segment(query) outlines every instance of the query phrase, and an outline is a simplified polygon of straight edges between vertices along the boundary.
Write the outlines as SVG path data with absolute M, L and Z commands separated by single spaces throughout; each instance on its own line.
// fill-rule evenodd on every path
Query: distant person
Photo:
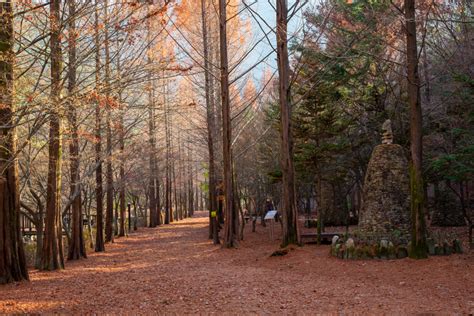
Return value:
M 265 208 L 266 214 L 269 210 L 270 211 L 274 210 L 274 206 L 272 201 L 269 199 L 266 200 Z

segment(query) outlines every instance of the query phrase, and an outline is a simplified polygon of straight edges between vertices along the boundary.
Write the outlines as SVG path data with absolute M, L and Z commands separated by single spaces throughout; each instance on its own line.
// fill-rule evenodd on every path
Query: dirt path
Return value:
M 307 246 L 299 248 L 282 257 L 268 257 L 277 248 L 278 242 L 269 242 L 268 232 L 258 225 L 257 233 L 246 232 L 246 239 L 238 250 L 225 250 L 211 245 L 207 239 L 207 219 L 204 213 L 198 213 L 197 217 L 154 229 L 141 229 L 130 237 L 119 239 L 115 244 L 107 246 L 107 252 L 99 254 L 91 253 L 89 259 L 67 264 L 67 269 L 59 272 L 31 272 L 31 282 L 0 286 L 0 313 L 139 313 L 153 312 L 182 314 L 211 313 L 246 314 L 250 313 L 269 314 L 344 312 L 373 313 L 474 313 L 474 259 L 473 254 L 431 258 L 420 262 L 408 259 L 392 261 L 342 261 L 328 257 L 328 246 Z

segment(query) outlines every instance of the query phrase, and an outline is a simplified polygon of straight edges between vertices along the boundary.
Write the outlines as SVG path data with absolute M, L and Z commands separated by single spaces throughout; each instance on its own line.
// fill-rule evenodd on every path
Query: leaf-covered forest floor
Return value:
M 30 271 L 30 282 L 0 286 L 0 313 L 139 313 L 156 312 L 170 314 L 223 314 L 276 314 L 301 313 L 312 314 L 330 312 L 381 313 L 474 313 L 474 253 L 444 257 L 435 257 L 418 261 L 407 259 L 388 261 L 343 261 L 328 256 L 329 246 L 306 245 L 295 249 L 284 257 L 270 257 L 271 253 L 278 248 L 279 241 L 270 242 L 268 229 L 257 225 L 257 232 L 252 234 L 250 224 L 246 228 L 245 239 L 238 249 L 222 249 L 213 245 L 208 239 L 206 213 L 198 212 L 195 217 L 154 229 L 142 228 L 127 238 L 118 239 L 114 244 L 108 245 L 105 253 L 90 253 L 88 259 L 75 262 L 68 262 L 65 270 L 57 272 Z M 277 224 L 277 234 L 281 230 Z

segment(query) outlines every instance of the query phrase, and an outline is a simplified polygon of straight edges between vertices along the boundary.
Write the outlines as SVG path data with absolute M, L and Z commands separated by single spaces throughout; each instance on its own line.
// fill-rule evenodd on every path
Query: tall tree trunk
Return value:
M 120 231 L 119 236 L 121 237 L 125 236 L 125 228 L 126 212 L 127 204 L 126 206 L 125 185 L 125 178 L 124 155 L 124 148 L 125 150 L 124 141 L 124 132 L 125 134 L 124 128 L 123 109 L 122 107 L 120 117 L 120 129 L 119 133 L 120 141 L 120 184 L 119 192 L 120 208 Z
M 36 246 L 35 265 L 34 263 L 35 268 L 39 269 L 41 266 L 41 260 L 43 244 L 44 232 L 44 220 L 43 222 L 44 214 L 44 209 L 42 205 L 38 208 L 38 225 L 36 226 L 37 232 L 36 230 L 36 235 L 37 239 Z
M 68 80 L 68 117 L 72 139 L 69 146 L 70 158 L 70 197 L 72 201 L 71 207 L 72 211 L 72 231 L 71 242 L 68 249 L 68 260 L 75 260 L 87 257 L 84 242 L 83 233 L 81 193 L 80 178 L 79 144 L 78 133 L 77 113 L 74 100 L 76 91 L 76 24 L 75 20 L 76 10 L 76 5 L 75 0 L 68 0 L 69 13 L 68 40 L 68 53 L 69 57 Z
M 150 220 L 149 227 L 155 227 L 160 224 L 160 214 L 157 204 L 158 197 L 157 192 L 157 185 L 158 180 L 157 176 L 156 147 L 155 117 L 154 106 L 155 106 L 154 99 L 154 83 L 151 74 L 151 70 L 148 73 L 148 95 L 149 137 L 150 148 L 149 165 L 150 171 L 148 192 L 149 190 Z M 151 27 L 151 20 L 147 18 L 147 41 L 152 44 Z M 151 66 L 153 62 L 151 51 L 147 54 L 148 64 Z
M 105 39 L 104 43 L 105 49 L 105 85 L 106 107 L 106 129 L 107 133 L 106 138 L 106 209 L 105 242 L 113 242 L 114 234 L 114 195 L 113 180 L 112 157 L 113 146 L 112 143 L 111 117 L 110 96 L 110 50 L 109 35 L 107 27 L 108 27 L 108 10 L 109 12 L 108 0 L 104 0 L 104 25 Z
M 96 232 L 96 238 L 95 251 L 100 252 L 105 251 L 104 238 L 103 198 L 102 159 L 102 150 L 101 119 L 102 115 L 99 100 L 96 101 L 95 118 L 95 135 L 96 139 L 95 150 L 95 158 L 97 166 L 96 171 L 96 213 L 97 217 Z M 95 19 L 94 23 L 95 49 L 95 86 L 96 92 L 99 96 L 101 91 L 100 84 L 100 50 L 99 27 L 99 15 L 98 0 L 95 0 Z
M 412 225 L 412 237 L 410 253 L 411 258 L 427 258 L 426 229 L 424 211 L 424 198 L 422 168 L 422 113 L 420 101 L 420 81 L 418 71 L 418 57 L 416 37 L 415 4 L 415 0 L 405 0 L 406 40 L 407 73 L 408 87 L 408 101 L 410 109 L 410 132 L 411 168 L 410 172 L 411 182 L 411 203 Z
M 213 229 L 213 225 L 217 225 L 217 217 L 212 215 L 217 215 L 216 185 L 215 166 L 214 143 L 215 124 L 214 109 L 214 100 L 211 89 L 213 89 L 212 75 L 210 73 L 210 65 L 209 60 L 210 58 L 208 33 L 206 4 L 205 0 L 201 0 L 202 30 L 203 41 L 204 61 L 205 90 L 206 110 L 208 143 L 209 165 L 209 179 L 208 183 L 209 195 L 209 238 L 214 240 L 215 244 L 219 243 L 218 236 L 214 236 L 214 232 L 218 231 Z
M 125 106 L 122 101 L 121 69 L 120 52 L 120 48 L 119 41 L 117 41 L 117 51 L 116 55 L 117 61 L 117 71 L 118 93 L 117 99 L 120 106 L 119 111 L 119 140 L 120 162 L 119 168 L 120 180 L 119 192 L 120 214 L 120 227 L 118 237 L 125 237 L 126 208 L 127 208 L 126 202 L 125 189 L 125 163 L 124 159 L 125 143 L 125 139 L 124 116 Z
M 172 191 L 173 195 L 173 211 L 171 214 L 170 221 L 173 222 L 173 220 L 179 220 L 178 200 L 177 195 L 176 167 L 175 163 L 176 157 L 173 157 L 171 170 L 172 174 L 172 179 L 173 187 Z
M 287 0 L 277 0 L 276 8 L 277 28 L 277 53 L 279 77 L 279 98 L 281 117 L 281 164 L 283 179 L 282 183 L 283 189 L 282 203 L 283 221 L 283 232 L 282 247 L 291 244 L 297 244 L 299 240 L 297 221 L 297 212 L 295 190 L 295 179 L 293 161 L 293 144 L 291 126 L 291 98 L 289 82 L 289 64 L 288 49 L 287 30 L 288 16 Z
M 187 217 L 191 217 L 193 214 L 195 209 L 194 200 L 194 178 L 193 157 L 193 153 L 190 142 L 188 141 L 189 148 L 188 151 L 188 169 L 189 167 L 188 176 L 188 198 Z
M 16 150 L 16 137 L 13 120 L 13 63 L 14 59 L 13 46 L 14 39 L 13 26 L 12 2 L 9 0 L 0 2 L 0 105 L 0 133 L 1 137 L 0 146 L 0 264 L 0 284 L 10 283 L 15 281 L 28 280 L 28 275 L 20 227 L 20 209 L 18 179 L 18 168 L 17 161 L 14 157 Z
M 47 190 L 46 216 L 42 258 L 40 269 L 45 270 L 54 270 L 64 268 L 64 260 L 62 236 L 62 220 L 60 202 L 61 194 L 61 119 L 59 114 L 61 86 L 61 33 L 60 22 L 60 0 L 52 0 L 50 4 L 50 22 L 51 34 L 50 38 L 51 56 L 51 97 L 52 105 L 50 111 L 49 157 L 48 169 Z
M 157 224 L 158 212 L 156 203 L 157 201 L 157 192 L 156 187 L 157 183 L 156 174 L 156 150 L 154 114 L 154 107 L 152 85 L 150 81 L 149 82 L 150 86 L 149 90 L 149 104 L 148 108 L 149 120 L 149 135 L 150 151 L 149 164 L 150 168 L 149 183 L 148 191 L 149 189 L 149 196 L 150 222 L 149 227 L 156 227 L 158 223 Z
M 234 188 L 232 166 L 233 168 L 232 158 L 231 139 L 232 141 L 231 132 L 230 105 L 229 90 L 228 56 L 227 45 L 227 19 L 226 8 L 227 4 L 226 0 L 219 0 L 219 13 L 220 45 L 221 88 L 222 113 L 223 131 L 223 160 L 225 203 L 225 209 L 224 246 L 228 248 L 238 246 L 239 220 L 237 210 L 234 204 Z
M 149 87 L 148 96 L 148 100 L 149 106 L 148 110 L 149 118 L 149 132 L 150 154 L 149 160 L 150 170 L 149 186 L 150 214 L 150 227 L 155 227 L 161 224 L 161 214 L 158 203 L 159 199 L 158 180 L 158 170 L 157 159 L 156 138 L 155 115 L 155 83 L 151 75 L 151 70 L 148 73 L 148 83 Z M 153 41 L 151 34 L 151 20 L 147 18 L 147 41 L 151 44 Z M 153 65 L 153 60 L 151 50 L 147 56 L 149 65 Z
M 183 220 L 182 211 L 182 173 L 181 162 L 182 158 L 181 147 L 181 143 L 180 130 L 178 130 L 178 137 L 177 141 L 178 145 L 178 155 L 177 159 L 175 159 L 177 166 L 177 177 L 175 174 L 175 196 L 177 208 L 177 220 Z M 178 189 L 178 182 L 180 187 Z
M 166 155 L 165 182 L 165 224 L 169 224 L 172 220 L 171 191 L 171 180 L 170 161 L 171 159 L 170 154 L 170 146 L 171 148 L 170 139 L 170 127 L 168 105 L 165 98 L 166 93 L 165 89 L 165 85 L 163 81 L 163 93 L 164 107 L 165 129 Z

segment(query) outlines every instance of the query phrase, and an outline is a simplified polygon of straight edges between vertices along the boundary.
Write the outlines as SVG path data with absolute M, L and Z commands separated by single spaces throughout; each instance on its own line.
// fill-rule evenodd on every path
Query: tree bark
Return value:
M 412 238 L 410 250 L 410 258 L 425 258 L 428 256 L 426 240 L 426 231 L 424 209 L 424 199 L 422 165 L 422 113 L 420 101 L 420 81 L 418 71 L 418 56 L 416 35 L 415 0 L 405 0 L 406 40 L 408 100 L 410 111 L 410 134 L 411 168 L 410 172 L 411 184 L 411 203 L 412 225 Z
M 214 219 L 212 216 L 213 212 L 217 212 L 216 187 L 214 144 L 215 122 L 213 100 L 211 93 L 211 89 L 213 89 L 212 81 L 212 77 L 210 74 L 210 65 L 209 61 L 210 57 L 209 51 L 207 17 L 206 4 L 205 0 L 201 0 L 202 29 L 204 60 L 205 92 L 206 108 L 207 130 L 208 141 L 209 169 L 209 179 L 208 183 L 209 197 L 209 239 L 213 239 L 215 243 L 219 243 L 219 238 L 213 234 L 218 231 L 213 229 Z
M 234 193 L 232 153 L 231 144 L 232 139 L 231 134 L 230 104 L 229 89 L 228 55 L 227 46 L 227 13 L 226 15 L 227 4 L 227 0 L 219 0 L 219 29 L 220 45 L 221 89 L 222 112 L 223 134 L 223 160 L 224 182 L 225 204 L 224 248 L 238 247 L 239 220 L 237 210 L 234 204 Z
M 126 234 L 125 222 L 126 220 L 126 209 L 127 207 L 126 202 L 125 187 L 126 183 L 125 178 L 125 159 L 124 155 L 125 151 L 125 136 L 124 119 L 125 105 L 122 101 L 122 87 L 120 52 L 120 48 L 119 41 L 117 41 L 117 50 L 116 54 L 117 62 L 117 71 L 118 93 L 117 99 L 120 107 L 119 110 L 119 144 L 120 160 L 119 167 L 120 181 L 119 192 L 120 214 L 120 227 L 118 236 L 123 238 Z
M 14 59 L 13 46 L 14 38 L 13 25 L 12 2 L 8 0 L 0 3 L 0 105 L 0 146 L 0 243 L 0 285 L 17 281 L 28 280 L 28 275 L 20 227 L 20 208 L 18 178 L 18 164 L 14 156 L 16 152 L 16 137 L 13 120 L 13 85 L 14 81 L 13 72 L 13 63 Z
M 84 242 L 83 234 L 82 211 L 81 195 L 79 155 L 79 145 L 78 132 L 77 113 L 74 100 L 76 87 L 76 24 L 75 20 L 76 10 L 76 5 L 75 0 L 68 0 L 69 15 L 68 38 L 68 53 L 69 57 L 68 80 L 68 117 L 72 139 L 69 146 L 70 158 L 70 198 L 73 200 L 71 204 L 72 214 L 72 227 L 71 242 L 68 248 L 68 260 L 75 260 L 87 257 Z
M 277 0 L 276 7 L 277 31 L 277 52 L 279 79 L 279 98 L 281 119 L 281 154 L 282 182 L 283 192 L 282 201 L 283 233 L 282 246 L 299 243 L 295 186 L 295 179 L 293 161 L 293 144 L 291 126 L 291 98 L 289 82 L 289 65 L 288 48 L 287 31 L 288 15 L 287 0 Z
M 96 101 L 95 118 L 95 135 L 96 139 L 95 150 L 95 160 L 97 165 L 96 172 L 96 213 L 97 217 L 96 232 L 96 237 L 95 252 L 101 252 L 105 251 L 104 238 L 104 229 L 103 206 L 103 188 L 102 181 L 103 183 L 102 156 L 102 137 L 101 133 L 102 123 L 101 124 L 102 117 L 99 99 Z M 94 23 L 95 49 L 95 87 L 97 95 L 100 95 L 100 50 L 99 27 L 99 17 L 98 0 L 95 0 L 95 19 Z
M 149 113 L 149 134 L 150 152 L 149 163 L 150 169 L 149 188 L 149 198 L 150 220 L 149 227 L 155 227 L 159 224 L 157 221 L 158 217 L 157 198 L 157 192 L 156 188 L 157 182 L 156 173 L 156 147 L 155 132 L 154 113 L 153 90 L 150 83 L 148 99 L 149 97 L 148 115 Z
M 155 115 L 154 106 L 155 108 L 154 97 L 155 87 L 154 82 L 151 76 L 151 71 L 148 72 L 148 95 L 149 137 L 150 148 L 149 165 L 150 171 L 148 192 L 149 190 L 150 222 L 149 227 L 155 227 L 161 224 L 161 213 L 158 206 L 159 197 L 157 188 L 158 184 L 157 165 L 156 137 L 155 124 Z M 151 27 L 151 23 L 150 19 L 147 19 L 147 41 L 152 44 Z M 151 52 L 147 53 L 148 65 L 152 65 L 153 61 Z
M 113 242 L 114 234 L 114 195 L 113 180 L 112 157 L 113 146 L 112 143 L 111 117 L 110 96 L 110 50 L 109 35 L 107 27 L 108 25 L 108 0 L 104 0 L 104 25 L 105 39 L 104 43 L 105 49 L 105 86 L 106 108 L 106 162 L 106 211 L 105 242 Z
M 170 122 L 168 104 L 166 97 L 165 84 L 163 84 L 164 111 L 165 125 L 165 131 L 166 151 L 165 186 L 165 224 L 168 224 L 173 221 L 172 204 L 172 194 L 171 171 L 171 147 Z
M 61 88 L 61 55 L 60 0 L 53 0 L 50 4 L 50 22 L 51 34 L 50 38 L 51 56 L 51 96 L 52 104 L 50 112 L 49 156 L 48 170 L 46 214 L 45 229 L 42 255 L 41 270 L 55 270 L 64 268 L 64 259 L 62 237 L 62 220 L 60 203 L 61 195 L 61 165 L 62 161 L 61 146 L 61 119 L 59 114 L 61 102 L 60 96 Z

